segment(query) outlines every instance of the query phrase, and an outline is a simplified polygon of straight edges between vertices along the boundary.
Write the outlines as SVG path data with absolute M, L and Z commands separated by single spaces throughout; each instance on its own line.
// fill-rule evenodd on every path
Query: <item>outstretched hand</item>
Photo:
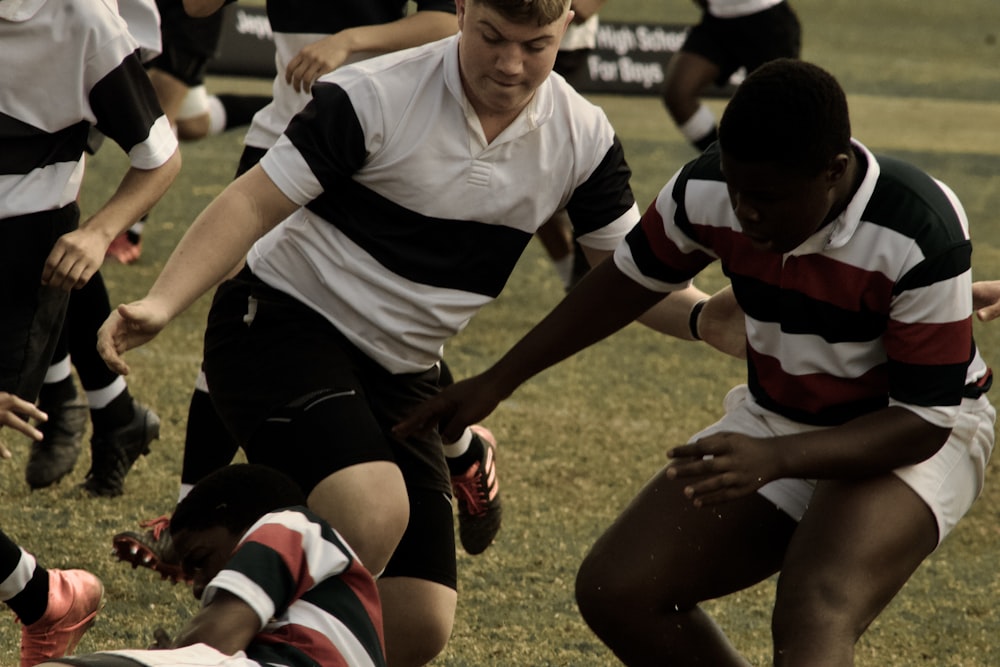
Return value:
M 491 382 L 481 374 L 444 388 L 439 394 L 423 402 L 406 418 L 393 427 L 393 434 L 404 438 L 414 433 L 426 431 L 437 427 L 444 442 L 454 442 L 460 438 L 465 428 L 482 420 L 491 413 L 506 396 L 498 393 Z
M 130 370 L 121 355 L 125 352 L 146 343 L 157 335 L 168 323 L 169 317 L 147 301 L 141 300 L 128 304 L 120 305 L 112 312 L 98 331 L 97 350 L 110 369 L 121 375 L 127 375 Z
M 749 495 L 767 483 L 777 478 L 777 472 L 773 464 L 773 454 L 766 445 L 766 441 L 735 433 L 715 433 L 707 436 L 693 443 L 676 447 L 667 453 L 672 460 L 666 467 L 666 476 L 671 479 L 696 478 L 684 487 L 684 493 L 697 507 L 724 502 Z

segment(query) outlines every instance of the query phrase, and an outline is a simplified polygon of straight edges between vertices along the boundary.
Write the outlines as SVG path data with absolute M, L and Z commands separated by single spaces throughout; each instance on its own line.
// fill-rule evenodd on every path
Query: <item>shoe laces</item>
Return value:
M 495 466 L 493 466 L 493 455 L 492 448 L 487 445 L 484 460 L 475 462 L 463 475 L 453 478 L 452 482 L 453 490 L 460 502 L 464 504 L 468 513 L 475 516 L 485 514 L 488 510 L 488 504 L 495 497 L 498 490 L 495 480 Z
M 170 515 L 163 515 L 153 519 L 145 520 L 140 522 L 140 527 L 150 529 L 154 540 L 159 540 L 165 531 L 169 529 L 170 521 Z

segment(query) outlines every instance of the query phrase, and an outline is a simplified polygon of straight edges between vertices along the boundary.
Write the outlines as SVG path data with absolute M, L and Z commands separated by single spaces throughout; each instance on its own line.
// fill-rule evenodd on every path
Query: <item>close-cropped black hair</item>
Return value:
M 820 67 L 801 60 L 783 58 L 766 63 L 750 73 L 738 87 L 725 109 L 719 127 L 719 143 L 722 153 L 742 162 L 772 162 L 809 175 L 817 174 L 827 167 L 834 156 L 850 151 L 851 130 L 846 95 L 834 77 Z
M 306 504 L 306 498 L 299 486 L 284 474 L 270 467 L 251 464 L 232 464 L 214 472 L 198 482 L 176 508 L 171 518 L 170 527 L 172 534 L 184 530 L 202 530 L 218 526 L 222 526 L 235 533 L 242 533 L 261 517 L 269 512 L 286 507 Z

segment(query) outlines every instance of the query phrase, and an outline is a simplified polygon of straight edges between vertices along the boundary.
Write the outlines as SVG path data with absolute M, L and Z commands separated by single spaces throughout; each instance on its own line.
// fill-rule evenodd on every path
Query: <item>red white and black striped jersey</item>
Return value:
M 240 598 L 256 611 L 260 619 L 261 630 L 245 650 L 248 657 L 260 663 L 300 667 L 319 665 L 326 667 L 380 667 L 385 665 L 381 609 L 375 581 L 340 535 L 305 507 L 292 507 L 267 514 L 248 529 L 224 569 L 208 584 L 202 599 L 203 606 L 209 604 L 217 591 L 224 590 Z
M 307 304 L 334 324 L 350 341 L 392 373 L 422 372 L 439 361 L 443 344 L 462 329 L 473 315 L 500 293 L 522 253 L 538 228 L 560 209 L 567 210 L 581 245 L 611 251 L 640 217 L 628 182 L 631 175 L 621 146 L 605 114 L 554 73 L 543 82 L 519 117 L 489 144 L 461 86 L 457 36 L 347 66 L 321 78 L 313 88 L 313 99 L 259 163 L 277 187 L 302 208 L 257 242 L 248 255 L 249 266 L 261 280 Z
M 803 423 L 833 426 L 889 405 L 903 405 L 934 425 L 952 427 L 964 395 L 976 394 L 976 384 L 989 373 L 972 339 L 971 300 L 971 246 L 965 212 L 954 193 L 940 182 L 912 166 L 891 158 L 877 157 L 855 141 L 867 164 L 863 182 L 844 212 L 794 250 L 783 255 L 756 250 L 741 232 L 720 170 L 718 146 L 686 165 L 668 182 L 614 256 L 619 269 L 650 289 L 669 291 L 685 286 L 704 267 L 718 258 L 746 315 L 749 388 L 764 407 Z
M 114 7 L 103 0 L 36 0 L 17 3 L 0 3 L 0 71 L 4 72 L 0 93 L 0 218 L 61 208 L 77 199 L 84 168 L 84 152 L 90 126 L 95 126 L 127 151 L 131 165 L 145 170 L 159 167 L 172 156 L 178 145 L 136 52 L 137 46 Z M 5 4 L 21 10 L 13 15 L 1 10 Z

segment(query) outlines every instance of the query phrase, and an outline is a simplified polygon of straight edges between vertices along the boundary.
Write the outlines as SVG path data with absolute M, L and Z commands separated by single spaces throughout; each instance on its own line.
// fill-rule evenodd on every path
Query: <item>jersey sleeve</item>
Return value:
M 339 539 L 331 539 L 332 531 L 304 508 L 293 508 L 265 515 L 247 531 L 225 568 L 212 579 L 203 596 L 203 605 L 209 604 L 216 591 L 225 590 L 245 601 L 258 615 L 262 629 L 273 617 L 283 614 L 295 600 L 300 598 L 317 583 L 345 572 L 357 558 Z
M 136 52 L 130 52 L 92 87 L 89 97 L 89 104 L 95 115 L 97 129 L 117 143 L 128 155 L 132 166 L 142 169 L 153 169 L 165 163 L 177 149 L 178 143 L 166 117 L 161 110 L 154 90 Z
M 336 184 L 348 179 L 363 165 L 369 151 L 368 144 L 377 138 L 363 128 L 353 99 L 340 84 L 322 80 L 313 86 L 313 97 L 306 107 L 292 119 L 282 136 L 261 160 L 261 166 L 278 188 L 295 203 L 304 206 L 328 189 L 335 189 Z M 367 108 L 376 108 L 374 92 L 362 84 L 361 91 L 369 94 Z
M 165 163 L 177 149 L 177 139 L 161 109 L 154 90 L 140 59 L 138 45 L 130 34 L 124 21 L 112 8 L 100 2 L 91 7 L 97 17 L 91 24 L 86 39 L 85 56 L 81 64 L 83 84 L 90 112 L 94 117 L 87 118 L 100 132 L 114 141 L 128 154 L 131 166 L 142 169 L 153 169 Z
M 711 249 L 689 234 L 690 225 L 678 224 L 678 218 L 684 219 L 687 173 L 687 167 L 673 176 L 646 210 L 641 219 L 615 251 L 614 260 L 621 271 L 631 278 L 649 289 L 665 292 L 677 291 L 688 286 L 696 275 L 717 258 Z

